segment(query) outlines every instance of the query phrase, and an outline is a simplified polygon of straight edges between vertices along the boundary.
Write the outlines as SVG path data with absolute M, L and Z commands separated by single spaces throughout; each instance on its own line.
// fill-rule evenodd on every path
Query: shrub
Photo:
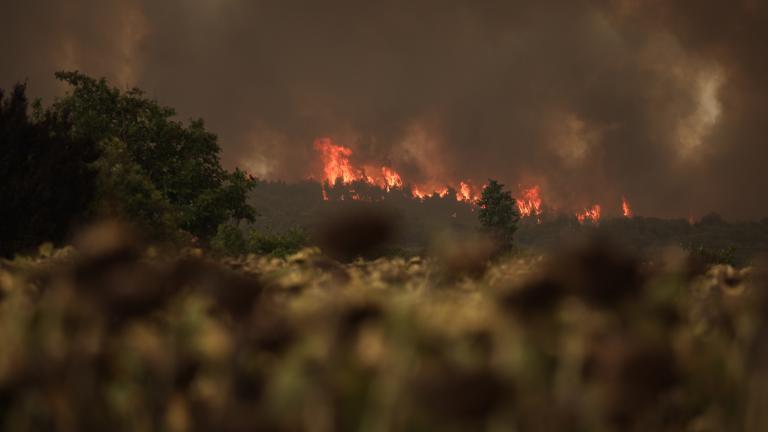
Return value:
M 708 247 L 702 244 L 695 244 L 689 243 L 683 247 L 690 255 L 694 259 L 706 266 L 718 264 L 727 264 L 733 266 L 738 266 L 738 261 L 736 257 L 736 250 L 733 246 L 719 247 Z
M 251 230 L 248 240 L 248 250 L 252 253 L 282 257 L 289 255 L 296 252 L 309 244 L 308 236 L 305 230 L 298 228 L 293 228 L 281 233 L 263 233 L 256 230 Z
M 253 228 L 246 233 L 243 229 L 232 223 L 226 223 L 219 226 L 217 232 L 210 242 L 211 250 L 218 256 L 240 256 L 249 254 L 268 255 L 282 257 L 295 253 L 309 244 L 308 236 L 304 230 L 299 228 L 293 228 L 283 232 L 274 233 L 268 232 L 261 232 Z
M 226 223 L 220 225 L 210 243 L 211 250 L 216 254 L 222 256 L 238 256 L 248 254 L 248 245 L 241 229 L 233 223 Z

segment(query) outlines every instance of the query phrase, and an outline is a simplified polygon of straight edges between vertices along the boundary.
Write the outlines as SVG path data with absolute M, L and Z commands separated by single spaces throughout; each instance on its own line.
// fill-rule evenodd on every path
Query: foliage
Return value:
M 749 277 L 756 272 L 717 265 L 690 278 L 688 268 L 672 265 L 649 267 L 610 248 L 586 248 L 544 260 L 500 259 L 478 278 L 449 280 L 434 277 L 439 270 L 432 261 L 414 257 L 338 263 L 305 249 L 287 259 L 253 256 L 218 260 L 192 255 L 143 255 L 130 236 L 104 233 L 102 240 L 79 243 L 76 250 L 45 251 L 47 255 L 0 263 L 0 429 L 10 431 L 57 430 L 463 430 L 686 431 L 767 430 L 763 411 L 766 367 L 764 291 Z
M 697 244 L 689 243 L 684 245 L 684 249 L 688 252 L 691 258 L 698 261 L 702 264 L 708 266 L 719 264 L 725 264 L 733 266 L 742 265 L 745 263 L 739 261 L 736 256 L 736 251 L 733 246 L 729 246 L 718 248 L 707 247 L 702 244 Z
M 308 246 L 309 240 L 306 231 L 300 228 L 293 228 L 284 232 L 274 233 L 265 232 L 260 232 L 254 229 L 250 233 L 248 240 L 249 250 L 254 253 L 282 257 L 298 252 L 302 248 Z
M 256 229 L 250 229 L 246 236 L 243 229 L 233 223 L 227 223 L 219 226 L 217 233 L 211 241 L 211 247 L 213 252 L 221 256 L 228 256 L 235 257 L 250 254 L 266 255 L 282 257 L 292 254 L 309 245 L 309 241 L 306 231 L 300 228 L 292 228 L 282 232 L 261 232 Z
M 211 251 L 215 254 L 221 256 L 233 256 L 233 257 L 245 255 L 249 253 L 248 244 L 241 228 L 235 224 L 229 223 L 225 223 L 218 226 L 216 235 L 211 239 L 210 243 Z
M 219 146 L 215 135 L 206 130 L 202 119 L 193 120 L 187 126 L 173 119 L 175 111 L 149 98 L 140 90 L 135 88 L 124 92 L 108 85 L 105 79 L 96 80 L 78 72 L 59 72 L 55 76 L 71 86 L 72 91 L 53 105 L 52 110 L 57 117 L 72 123 L 71 131 L 73 138 L 90 140 L 108 146 L 118 142 L 125 146 L 115 152 L 125 152 L 173 210 L 173 218 L 181 228 L 203 239 L 211 238 L 218 226 L 228 220 L 253 220 L 255 210 L 246 203 L 246 195 L 255 183 L 243 171 L 228 172 L 221 167 Z M 151 222 L 143 219 L 144 225 Z
M 479 213 L 479 218 L 482 228 L 488 233 L 498 242 L 502 249 L 511 249 L 513 242 L 513 235 L 517 228 L 517 223 L 520 218 L 519 213 L 510 192 L 503 189 L 504 185 L 499 183 L 495 180 L 489 180 L 489 184 L 483 189 L 481 198 L 478 204 L 480 208 Z
M 84 221 L 95 190 L 95 173 L 87 166 L 99 155 L 94 141 L 85 137 L 74 137 L 67 134 L 72 126 L 66 118 L 60 118 L 47 111 L 43 111 L 37 103 L 31 114 L 26 92 L 26 85 L 17 85 L 7 96 L 0 88 L 0 180 L 0 256 L 8 256 L 35 248 L 46 241 L 61 244 L 70 234 L 73 227 Z
M 125 144 L 115 138 L 101 142 L 101 157 L 92 165 L 98 174 L 95 200 L 92 209 L 98 219 L 124 219 L 133 225 L 150 238 L 173 239 L 179 235 L 177 218 L 171 205 L 166 198 L 154 185 L 138 164 L 134 162 L 128 153 Z

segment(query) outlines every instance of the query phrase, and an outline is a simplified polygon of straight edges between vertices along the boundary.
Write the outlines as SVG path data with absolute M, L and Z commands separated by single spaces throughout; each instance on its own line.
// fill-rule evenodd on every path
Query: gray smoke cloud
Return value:
M 541 184 L 545 204 L 570 209 L 601 203 L 606 214 L 618 214 L 623 194 L 639 214 L 684 217 L 714 210 L 732 219 L 767 216 L 765 168 L 768 164 L 767 132 L 768 60 L 763 47 L 768 38 L 768 6 L 758 0 L 707 0 L 672 2 L 660 0 L 484 1 L 445 0 L 370 2 L 331 0 L 321 2 L 281 0 L 32 0 L 4 6 L 4 34 L 0 48 L 7 59 L 0 68 L 0 86 L 28 78 L 31 93 L 49 98 L 65 90 L 51 76 L 58 69 L 77 69 L 124 86 L 139 86 L 162 102 L 177 108 L 181 117 L 202 117 L 220 137 L 226 165 L 239 165 L 263 177 L 295 180 L 318 174 L 318 160 L 311 142 L 325 135 L 354 149 L 357 163 L 390 164 L 412 182 L 469 180 L 478 185 L 493 177 L 513 187 Z

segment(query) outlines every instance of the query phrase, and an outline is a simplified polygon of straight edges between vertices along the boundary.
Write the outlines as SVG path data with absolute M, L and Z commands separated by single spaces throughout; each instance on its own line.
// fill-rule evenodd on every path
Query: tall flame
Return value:
M 388 166 L 382 166 L 378 167 L 365 165 L 360 168 L 356 167 L 350 160 L 353 152 L 350 148 L 334 144 L 330 138 L 317 138 L 314 143 L 315 149 L 320 153 L 323 166 L 322 184 L 324 200 L 329 200 L 327 187 L 331 187 L 339 181 L 343 184 L 348 185 L 354 182 L 363 182 L 380 188 L 388 192 L 394 189 L 410 190 L 412 196 L 421 200 L 434 196 L 444 198 L 449 192 L 449 187 L 444 185 L 436 186 L 435 183 L 416 185 L 409 185 L 406 189 L 406 183 L 398 172 Z M 480 190 L 461 180 L 456 191 L 456 200 L 471 203 L 480 200 Z M 360 194 L 355 193 L 348 195 L 352 199 L 360 199 Z
M 581 212 L 576 213 L 576 217 L 579 222 L 583 223 L 589 220 L 590 221 L 595 224 L 599 222 L 601 217 L 601 206 L 598 204 L 596 204 L 589 208 L 588 208 Z
M 388 167 L 384 166 L 381 168 L 384 179 L 385 185 L 386 190 L 388 191 L 393 188 L 403 188 L 403 182 L 400 175 L 395 171 Z
M 470 186 L 465 182 L 461 180 L 459 187 L 457 191 L 456 196 L 457 201 L 472 201 L 472 192 Z
M 349 159 L 353 150 L 343 146 L 333 144 L 330 138 L 319 138 L 314 141 L 314 146 L 321 154 L 322 161 L 324 166 L 323 173 L 323 181 L 333 185 L 339 178 L 345 185 L 360 179 L 364 176 L 361 171 L 352 166 Z
M 526 217 L 535 216 L 538 218 L 542 213 L 542 201 L 540 197 L 540 187 L 537 185 L 527 189 L 522 189 L 521 196 L 516 202 L 519 212 L 521 217 Z
M 624 196 L 623 198 L 622 196 L 622 208 L 623 216 L 627 218 L 631 218 L 633 217 L 633 213 L 631 207 L 629 203 Z

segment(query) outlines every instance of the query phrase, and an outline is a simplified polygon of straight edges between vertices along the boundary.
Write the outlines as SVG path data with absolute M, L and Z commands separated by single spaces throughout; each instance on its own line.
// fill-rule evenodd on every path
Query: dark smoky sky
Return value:
M 479 185 L 491 176 L 513 187 L 541 183 L 545 202 L 568 209 L 601 203 L 608 214 L 618 213 L 621 194 L 626 196 L 640 215 L 699 216 L 712 209 L 734 220 L 768 216 L 766 171 L 768 167 L 768 5 L 763 0 L 619 0 L 519 1 L 397 0 L 389 2 L 257 0 L 28 0 L 4 2 L 0 87 L 27 78 L 31 93 L 49 100 L 66 90 L 52 78 L 55 70 L 77 69 L 124 87 L 135 85 L 179 111 L 181 118 L 202 117 L 220 137 L 225 164 L 244 167 L 265 178 L 295 180 L 319 173 L 312 140 L 323 135 L 354 149 L 357 163 L 388 163 L 413 182 L 470 180 Z

